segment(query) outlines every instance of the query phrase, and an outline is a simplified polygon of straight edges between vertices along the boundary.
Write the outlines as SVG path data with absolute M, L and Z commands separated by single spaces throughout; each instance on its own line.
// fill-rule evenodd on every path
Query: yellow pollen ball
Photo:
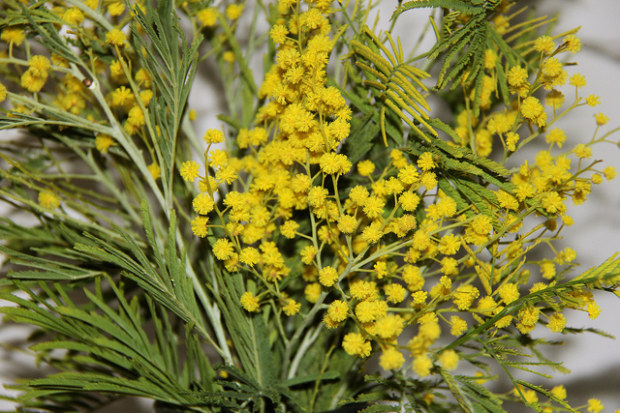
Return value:
M 442 352 L 438 360 L 442 367 L 447 370 L 454 370 L 458 367 L 459 361 L 459 357 L 457 353 L 453 350 L 447 350 Z
M 52 210 L 57 209 L 60 205 L 60 200 L 58 196 L 53 192 L 49 190 L 44 190 L 39 192 L 38 197 L 38 202 L 41 207 L 45 209 Z
M 330 287 L 334 285 L 338 279 L 338 273 L 336 269 L 332 267 L 328 266 L 323 268 L 319 270 L 319 281 L 323 286 Z
M 394 347 L 390 347 L 383 351 L 380 357 L 379 362 L 380 366 L 385 370 L 392 370 L 399 369 L 403 365 L 405 360 L 403 354 Z
M 259 307 L 259 302 L 258 298 L 254 296 L 251 292 L 247 291 L 247 292 L 243 293 L 241 297 L 240 298 L 240 302 L 242 306 L 246 311 L 250 312 L 254 312 L 258 311 Z

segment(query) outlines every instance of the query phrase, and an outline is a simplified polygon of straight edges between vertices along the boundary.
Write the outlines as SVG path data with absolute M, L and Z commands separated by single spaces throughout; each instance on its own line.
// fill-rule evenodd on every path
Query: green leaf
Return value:
M 455 10 L 467 14 L 477 14 L 483 12 L 483 8 L 476 5 L 476 2 L 468 2 L 460 0 L 417 0 L 404 3 L 398 7 L 392 15 L 392 19 L 394 19 L 401 14 L 409 10 L 419 8 L 443 8 Z
M 336 379 L 340 377 L 340 372 L 334 371 L 329 371 L 319 374 L 313 374 L 309 375 L 299 376 L 286 380 L 283 384 L 287 387 L 291 387 L 303 384 L 326 380 L 331 380 Z
M 231 336 L 245 372 L 255 381 L 258 388 L 267 390 L 273 386 L 278 373 L 277 367 L 273 364 L 271 350 L 266 334 L 267 328 L 260 315 L 247 315 L 242 308 L 239 300 L 244 291 L 242 274 L 228 274 L 224 275 L 216 272 L 217 284 L 220 289 L 215 295 L 221 303 L 220 307 L 226 324 L 231 331 Z
M 363 409 L 358 412 L 363 413 L 375 413 L 390 412 L 394 412 L 395 410 L 395 406 L 391 405 L 383 404 L 375 404 Z

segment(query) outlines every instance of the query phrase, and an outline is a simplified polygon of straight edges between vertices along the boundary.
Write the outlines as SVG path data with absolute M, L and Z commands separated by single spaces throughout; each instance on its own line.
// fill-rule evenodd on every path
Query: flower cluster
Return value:
M 548 35 L 535 40 L 532 51 L 542 63 L 533 82 L 527 70 L 517 65 L 507 70 L 507 81 L 514 100 L 502 111 L 490 111 L 496 86 L 498 51 L 487 49 L 484 65 L 488 73 L 483 84 L 480 118 L 467 109 L 456 117 L 455 134 L 459 145 L 469 147 L 480 157 L 491 156 L 494 141 L 502 142 L 505 158 L 542 133 L 550 147 L 537 154 L 535 164 L 522 163 L 499 190 L 480 189 L 487 201 L 468 205 L 446 184 L 441 155 L 428 150 L 415 154 L 402 147 L 388 150 L 388 163 L 364 158 L 354 168 L 340 147 L 349 134 L 351 111 L 337 88 L 326 85 L 326 66 L 332 46 L 327 2 L 310 2 L 307 10 L 293 2 L 281 1 L 270 35 L 277 48 L 275 62 L 267 74 L 257 96 L 266 101 L 257 114 L 254 128 L 240 130 L 236 140 L 239 156 L 210 146 L 224 139 L 207 137 L 206 174 L 199 175 L 199 164 L 187 161 L 180 172 L 187 181 L 199 178 L 200 193 L 194 198 L 193 232 L 201 238 L 213 233 L 220 237 L 213 245 L 213 254 L 230 271 L 240 271 L 259 283 L 243 294 L 240 305 L 251 314 L 275 298 L 286 317 L 320 308 L 325 327 L 343 330 L 342 347 L 349 355 L 365 358 L 379 351 L 379 364 L 386 370 L 400 369 L 407 355 L 413 359 L 411 367 L 420 378 L 430 375 L 437 365 L 449 370 L 456 369 L 461 353 L 452 349 L 438 351 L 437 341 L 445 331 L 458 338 L 472 326 L 486 325 L 498 334 L 529 333 L 541 322 L 554 332 L 562 332 L 566 324 L 564 308 L 584 309 L 594 318 L 599 310 L 589 290 L 579 287 L 553 299 L 533 300 L 561 281 L 577 256 L 572 249 L 554 251 L 554 258 L 531 262 L 527 255 L 550 243 L 572 219 L 566 213 L 566 200 L 583 203 L 592 185 L 616 176 L 612 166 L 601 171 L 585 162 L 596 139 L 567 152 L 553 153 L 564 145 L 567 136 L 561 129 L 544 129 L 555 122 L 555 112 L 565 100 L 558 88 L 566 83 L 568 75 L 555 55 L 563 51 L 578 52 L 580 40 L 569 34 L 558 47 Z M 534 93 L 541 88 L 548 89 L 546 104 L 554 109 L 551 117 Z M 535 213 L 544 220 L 533 228 L 523 229 L 523 219 Z M 523 140 L 519 135 L 524 124 L 540 128 Z M 570 79 L 577 92 L 586 82 L 580 74 Z M 414 337 L 404 342 L 400 336 L 410 326 Z M 572 108 L 587 104 L 578 94 Z M 571 164 L 576 156 L 578 165 L 576 171 Z M 209 214 L 218 214 L 214 223 Z M 483 258 L 490 251 L 493 259 Z M 208 130 L 209 136 L 221 133 Z
M 531 338 L 542 325 L 552 335 L 578 331 L 566 325 L 569 310 L 583 311 L 595 319 L 601 312 L 592 291 L 617 288 L 620 260 L 613 259 L 575 278 L 577 252 L 558 243 L 563 229 L 574 224 L 567 205 L 585 203 L 594 186 L 615 178 L 616 170 L 592 158 L 594 145 L 611 142 L 605 113 L 594 114 L 592 138 L 574 143 L 559 121 L 570 112 L 598 106 L 600 98 L 583 94 L 587 81 L 570 63 L 582 45 L 574 30 L 555 36 L 539 29 L 551 20 L 525 17 L 513 0 L 407 2 L 396 9 L 392 19 L 415 8 L 441 7 L 444 13 L 430 24 L 440 36 L 430 52 L 407 56 L 400 38 L 367 26 L 371 5 L 323 0 L 279 0 L 268 4 L 241 1 L 72 1 L 0 4 L 8 16 L 0 31 L 0 98 L 3 127 L 30 128 L 39 138 L 20 154 L 22 142 L 1 147 L 2 199 L 36 215 L 43 232 L 23 230 L 3 219 L 0 228 L 18 264 L 35 268 L 17 276 L 39 282 L 47 298 L 16 301 L 19 306 L 36 309 L 37 323 L 50 313 L 54 320 L 41 327 L 58 333 L 53 342 L 37 346 L 47 358 L 51 349 L 67 349 L 67 361 L 51 360 L 68 372 L 85 362 L 111 374 L 110 388 L 126 391 L 143 372 L 149 384 L 166 377 L 153 398 L 188 408 L 219 405 L 236 410 L 304 405 L 305 411 L 328 411 L 347 398 L 371 399 L 368 389 L 381 386 L 383 401 L 407 400 L 414 410 L 449 411 L 458 404 L 466 410 L 479 401 L 497 412 L 504 400 L 517 400 L 545 412 L 565 409 L 566 389 L 559 385 L 547 391 L 514 378 L 514 391 L 488 398 L 484 383 L 495 375 L 489 359 L 506 370 L 553 364 L 535 347 L 545 341 Z M 206 59 L 216 62 L 229 112 L 219 118 L 227 125 L 194 133 L 197 112 L 186 106 L 195 74 Z M 371 358 L 392 381 L 377 380 L 370 387 L 349 379 Z M 259 38 L 268 43 L 262 82 L 256 86 L 251 63 Z M 84 287 L 87 305 L 71 305 L 63 284 Z M 56 397 L 61 378 L 33 388 L 37 397 Z M 95 332 L 96 354 L 85 344 L 79 321 Z M 168 346 L 183 345 L 190 367 L 182 367 Z M 211 345 L 224 365 L 215 368 L 201 346 Z M 431 110 L 431 95 L 446 104 L 440 120 Z M 145 320 L 158 331 L 156 341 L 137 327 Z M 470 377 L 452 373 L 465 363 L 479 371 Z M 603 405 L 591 398 L 584 409 L 598 413 Z M 134 366 L 125 359 L 154 351 Z M 45 232 L 53 246 L 42 248 L 39 234 Z M 103 381 L 88 375 L 95 381 L 78 390 L 90 391 Z M 261 35 L 260 16 L 270 24 Z M 119 302 L 105 308 L 108 295 Z M 80 168 L 64 168 L 68 158 Z M 27 242 L 12 242 L 19 232 Z M 435 89 L 427 84 L 437 72 Z M 140 343 L 130 343 L 135 331 Z

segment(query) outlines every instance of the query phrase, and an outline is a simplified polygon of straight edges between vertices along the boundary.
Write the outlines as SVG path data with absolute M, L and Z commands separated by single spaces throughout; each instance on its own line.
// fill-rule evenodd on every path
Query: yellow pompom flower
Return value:
M 583 144 L 577 144 L 573 150 L 573 151 L 577 157 L 582 158 L 589 158 L 593 155 L 592 154 L 591 148 Z
M 353 216 L 348 215 L 344 215 L 340 217 L 339 216 L 337 227 L 339 231 L 346 234 L 350 234 L 354 232 L 357 226 L 357 219 Z
M 317 283 L 310 283 L 305 287 L 304 292 L 307 301 L 313 304 L 317 302 L 321 293 L 322 289 L 321 290 L 321 285 Z
M 251 312 L 257 312 L 259 309 L 259 300 L 252 292 L 246 291 L 240 298 L 240 302 L 242 306 L 246 311 Z
M 76 7 L 72 7 L 70 8 L 65 10 L 62 17 L 63 20 L 70 25 L 74 25 L 76 26 L 80 24 L 84 21 L 84 16 L 82 12 Z
M 372 175 L 375 169 L 375 165 L 372 161 L 368 160 L 363 160 L 358 163 L 358 171 L 359 175 L 366 177 Z
M 414 358 L 412 365 L 412 369 L 417 375 L 421 377 L 425 377 L 429 375 L 431 371 L 432 365 L 433 367 L 432 360 L 425 354 L 423 354 Z
M 315 257 L 317 253 L 317 249 L 312 245 L 306 245 L 302 250 L 300 254 L 302 263 L 308 265 L 312 264 Z
M 414 211 L 417 207 L 420 201 L 420 197 L 416 193 L 410 192 L 405 192 L 399 197 L 398 201 L 400 205 L 403 210 L 409 212 Z
M 99 134 L 95 139 L 95 146 L 97 150 L 103 154 L 106 154 L 109 148 L 112 146 L 116 145 L 116 143 L 114 139 L 108 135 L 103 134 Z
M 270 32 L 270 36 L 274 43 L 279 44 L 280 44 L 284 43 L 289 32 L 285 25 L 280 24 L 276 24 L 271 28 Z
M 362 335 L 358 333 L 347 333 L 343 339 L 342 346 L 346 353 L 350 355 L 364 358 L 369 356 L 371 351 L 371 345 L 368 341 L 364 339 Z
M 211 8 L 202 9 L 195 15 L 200 22 L 203 27 L 211 27 L 215 25 L 217 21 L 218 13 L 216 8 L 211 7 Z
M 564 45 L 566 45 L 566 49 L 572 53 L 576 53 L 580 51 L 581 49 L 581 40 L 574 35 L 570 34 L 572 35 L 567 35 L 564 39 Z
M 578 88 L 580 88 L 586 86 L 586 79 L 584 75 L 577 73 L 570 77 L 569 82 L 569 84 Z
M 206 215 L 214 209 L 215 204 L 211 196 L 207 193 L 201 193 L 194 198 L 192 204 L 194 211 L 202 215 Z
M 540 127 L 546 126 L 547 115 L 543 107 L 538 99 L 531 96 L 526 98 L 521 102 L 520 111 L 524 119 L 536 124 Z
M 593 398 L 592 398 L 588 400 L 588 404 L 587 411 L 590 413 L 599 413 L 603 411 L 604 407 L 600 400 Z
M 327 313 L 330 318 L 334 321 L 338 323 L 343 321 L 347 318 L 348 314 L 348 307 L 347 303 L 341 300 L 335 300 L 329 305 Z
M 555 44 L 552 38 L 549 36 L 544 35 L 536 39 L 534 43 L 534 49 L 540 53 L 549 54 L 553 53 L 555 49 Z
M 383 351 L 380 357 L 379 362 L 380 366 L 385 370 L 392 370 L 399 369 L 403 365 L 405 360 L 403 354 L 394 347 L 390 347 Z
M 605 168 L 604 167 L 603 174 L 604 174 L 606 179 L 609 180 L 611 180 L 615 178 L 617 174 L 616 170 L 613 166 L 609 166 Z
M 25 39 L 25 33 L 23 29 L 16 27 L 5 27 L 0 35 L 0 40 L 10 44 L 14 44 L 16 46 L 20 46 Z
M 332 267 L 328 266 L 319 270 L 319 281 L 323 286 L 330 287 L 334 285 L 338 279 L 338 273 L 336 269 Z
M 125 10 L 125 6 L 124 2 L 120 1 L 114 1 L 107 6 L 107 10 L 110 15 L 113 16 L 120 16 Z
M 596 95 L 592 94 L 591 94 L 586 97 L 586 102 L 588 106 L 592 107 L 596 106 L 600 104 L 600 97 Z
M 397 304 L 402 302 L 405 298 L 407 291 L 402 285 L 393 283 L 385 286 L 384 289 L 386 296 L 387 301 Z
M 500 286 L 497 291 L 502 300 L 505 304 L 509 304 L 517 300 L 520 296 L 518 288 L 515 283 L 507 283 Z
M 237 4 L 231 4 L 227 6 L 226 11 L 226 17 L 231 20 L 236 20 L 241 16 L 243 9 L 243 5 Z
M 598 113 L 594 115 L 596 122 L 598 126 L 602 126 L 608 123 L 609 119 L 605 114 L 601 113 Z
M 424 171 L 427 171 L 432 169 L 436 166 L 434 162 L 432 154 L 428 152 L 423 152 L 420 156 L 417 161 L 417 166 Z
M 205 216 L 198 216 L 191 220 L 191 228 L 193 233 L 198 237 L 203 238 L 207 236 L 208 232 L 208 228 L 207 226 L 209 218 Z
M 453 350 L 447 350 L 442 352 L 438 360 L 442 367 L 447 370 L 454 370 L 458 367 L 459 361 L 459 357 L 457 353 Z
M 218 239 L 213 245 L 213 253 L 215 257 L 219 260 L 224 261 L 232 257 L 233 253 L 233 244 L 229 240 L 225 239 Z
M 161 175 L 161 169 L 158 163 L 154 162 L 147 166 L 147 168 L 154 180 L 160 179 Z
M 564 328 L 566 325 L 566 320 L 565 316 L 561 313 L 555 313 L 552 314 L 549 318 L 549 323 L 548 321 L 547 327 L 553 332 L 561 332 Z
M 195 180 L 199 176 L 200 166 L 197 162 L 193 161 L 187 161 L 183 162 L 179 170 L 181 175 L 184 180 L 190 182 Z
M 3 102 L 6 98 L 7 94 L 7 90 L 5 85 L 1 83 L 0 84 L 0 103 Z
M 459 310 L 466 310 L 470 308 L 476 298 L 480 295 L 479 290 L 475 287 L 468 284 L 460 286 L 454 291 L 453 296 L 453 301 L 457 306 Z
M 301 305 L 301 304 L 290 298 L 286 300 L 286 304 L 282 307 L 283 312 L 288 316 L 290 316 L 294 315 L 299 312 Z
M 457 337 L 464 333 L 467 329 L 467 322 L 461 318 L 457 316 L 451 316 L 450 321 L 451 327 L 451 331 L 450 331 L 453 336 L 457 336 Z
M 203 139 L 209 144 L 215 144 L 223 142 L 225 138 L 223 133 L 219 130 L 215 129 L 210 129 L 205 132 Z
M 125 34 L 120 30 L 116 28 L 115 28 L 110 30 L 110 31 L 106 33 L 106 43 L 114 45 L 121 47 L 125 45 L 126 39 Z
M 567 395 L 566 388 L 562 385 L 557 385 L 559 386 L 554 386 L 550 391 L 551 394 L 557 398 L 561 400 L 562 400 L 566 399 Z
M 256 248 L 252 247 L 247 247 L 242 249 L 239 258 L 240 262 L 246 264 L 251 267 L 252 267 L 260 262 L 261 257 L 260 253 Z
M 560 148 L 561 148 L 566 139 L 566 135 L 565 132 L 557 128 L 554 128 L 548 132 L 546 138 L 546 142 L 549 143 L 555 144 Z
M 60 205 L 60 199 L 57 194 L 49 190 L 41 190 L 38 195 L 38 202 L 41 207 L 45 209 L 52 210 L 57 209 Z
M 280 227 L 280 231 L 283 236 L 289 239 L 291 239 L 295 238 L 297 229 L 299 228 L 299 223 L 296 223 L 298 222 L 292 220 L 288 220 Z

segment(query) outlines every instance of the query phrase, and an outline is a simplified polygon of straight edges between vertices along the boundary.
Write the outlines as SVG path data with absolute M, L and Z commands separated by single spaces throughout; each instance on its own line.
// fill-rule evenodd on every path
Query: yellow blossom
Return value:
M 546 126 L 547 115 L 543 107 L 538 99 L 534 97 L 526 97 L 521 104 L 520 111 L 523 117 L 527 120 L 538 125 L 540 127 Z
M 311 283 L 306 286 L 304 290 L 304 294 L 308 302 L 312 303 L 316 303 L 321 293 L 321 285 L 318 283 Z
M 500 286 L 497 291 L 502 300 L 505 304 L 509 304 L 517 300 L 521 296 L 517 287 L 514 283 L 505 283 Z
M 563 314 L 561 313 L 553 313 L 549 318 L 549 323 L 548 321 L 547 327 L 553 332 L 561 332 L 564 328 L 566 324 L 566 320 Z
M 453 350 L 446 350 L 441 353 L 438 360 L 442 367 L 447 370 L 454 370 L 458 367 L 459 361 L 459 357 L 457 353 Z
M 224 139 L 224 135 L 220 130 L 214 129 L 210 129 L 205 132 L 203 139 L 209 144 L 215 144 L 223 142 L 225 138 Z
M 553 387 L 550 391 L 551 394 L 560 400 L 562 400 L 566 399 L 567 395 L 566 388 L 562 385 L 558 385 Z
M 216 8 L 212 7 L 210 8 L 203 9 L 197 12 L 196 16 L 200 22 L 203 27 L 211 27 L 215 25 L 217 21 L 218 13 Z
M 548 143 L 555 144 L 560 148 L 561 148 L 566 139 L 566 134 L 561 130 L 557 128 L 554 128 L 547 133 L 546 138 L 546 142 Z
M 361 334 L 357 333 L 349 333 L 344 336 L 342 346 L 346 353 L 350 355 L 364 358 L 369 356 L 371 351 L 371 344 L 363 338 Z
M 599 413 L 603 411 L 604 407 L 600 400 L 593 398 L 589 398 L 588 401 L 587 411 L 590 413 Z
M 592 154 L 591 148 L 583 144 L 577 144 L 573 150 L 573 151 L 577 157 L 582 158 L 589 158 L 593 155 Z
M 309 246 L 304 247 L 301 252 L 301 259 L 304 264 L 308 265 L 312 264 L 313 260 L 317 253 L 317 251 L 315 247 L 311 245 L 307 245 Z
M 215 204 L 211 196 L 207 193 L 201 193 L 194 198 L 192 205 L 194 210 L 198 213 L 202 215 L 206 215 L 214 209 Z
M 600 100 L 599 96 L 593 95 L 595 94 L 590 94 L 590 95 L 586 97 L 586 102 L 589 106 L 593 107 L 598 105 L 600 104 Z
M 323 286 L 330 287 L 334 285 L 338 279 L 338 273 L 336 269 L 330 266 L 326 266 L 319 270 L 319 281 Z
M 358 172 L 361 176 L 365 176 L 366 177 L 372 175 L 375 169 L 375 165 L 372 161 L 368 160 L 363 160 L 358 163 Z
M 226 9 L 226 17 L 231 20 L 236 20 L 241 16 L 243 9 L 243 5 L 241 4 L 229 4 Z
M 251 312 L 257 312 L 260 308 L 259 304 L 259 300 L 258 298 L 254 296 L 252 292 L 246 291 L 240 298 L 240 302 L 242 306 L 246 311 Z
M 537 38 L 534 43 L 534 47 L 536 51 L 546 54 L 551 54 L 555 49 L 555 44 L 553 40 L 550 36 L 542 36 L 538 38 Z
M 348 306 L 345 301 L 339 300 L 335 300 L 329 305 L 328 310 L 328 314 L 331 319 L 338 323 L 345 320 L 348 314 Z
M 421 377 L 425 377 L 429 375 L 431 371 L 432 365 L 433 367 L 432 360 L 425 354 L 423 354 L 414 358 L 412 365 L 412 369 L 417 375 Z
M 149 166 L 148 164 L 147 168 L 151 175 L 154 180 L 158 180 L 161 176 L 161 169 L 158 163 L 154 161 Z
M 126 38 L 124 33 L 120 30 L 116 28 L 115 28 L 113 29 L 112 29 L 106 33 L 106 43 L 108 43 L 120 47 L 125 46 Z
M 380 357 L 379 362 L 380 366 L 385 370 L 392 370 L 399 369 L 404 363 L 404 357 L 400 351 L 393 347 L 389 347 L 383 351 Z
M 607 116 L 602 113 L 598 113 L 594 115 L 596 122 L 598 126 L 602 126 L 608 123 L 609 119 Z
M 191 224 L 192 231 L 197 237 L 203 238 L 207 236 L 208 230 L 207 226 L 209 218 L 205 216 L 198 216 L 192 219 Z
M 102 134 L 100 134 L 96 136 L 95 141 L 95 146 L 97 150 L 103 154 L 106 154 L 109 148 L 116 145 L 116 143 L 114 139 L 108 135 Z
M 20 46 L 25 39 L 25 33 L 23 29 L 18 27 L 5 27 L 0 35 L 0 40 L 1 40 L 7 43 L 12 44 L 16 46 Z
M 399 284 L 392 283 L 385 286 L 384 289 L 386 296 L 387 301 L 397 304 L 404 300 L 407 293 L 406 289 Z
M 464 333 L 467 329 L 467 322 L 461 318 L 457 316 L 451 316 L 450 321 L 451 326 L 451 330 L 450 331 L 453 336 L 457 336 L 457 337 Z
M 417 166 L 424 171 L 427 171 L 431 169 L 435 168 L 435 164 L 433 160 L 433 156 L 430 152 L 425 152 L 420 155 L 420 156 L 417 161 Z
M 572 53 L 576 53 L 580 51 L 581 47 L 581 40 L 574 35 L 570 34 L 571 35 L 567 35 L 564 39 L 564 45 L 566 45 L 566 49 Z
M 213 248 L 212 250 L 215 257 L 219 260 L 223 261 L 228 259 L 232 256 L 233 252 L 233 246 L 230 241 L 226 239 L 220 238 L 213 244 Z
M 57 209 L 60 205 L 60 199 L 56 193 L 50 190 L 41 190 L 38 195 L 38 202 L 41 207 L 45 209 L 52 210 Z
M 301 304 L 290 298 L 286 300 L 286 304 L 282 307 L 283 311 L 287 316 L 291 316 L 297 314 L 301 308 Z
M 187 161 L 183 162 L 180 168 L 180 173 L 183 179 L 190 182 L 195 180 L 199 176 L 200 166 L 197 162 L 193 161 Z
M 82 12 L 76 7 L 73 7 L 66 9 L 62 17 L 64 21 L 71 25 L 75 25 L 76 26 L 80 24 L 84 21 L 84 16 Z

